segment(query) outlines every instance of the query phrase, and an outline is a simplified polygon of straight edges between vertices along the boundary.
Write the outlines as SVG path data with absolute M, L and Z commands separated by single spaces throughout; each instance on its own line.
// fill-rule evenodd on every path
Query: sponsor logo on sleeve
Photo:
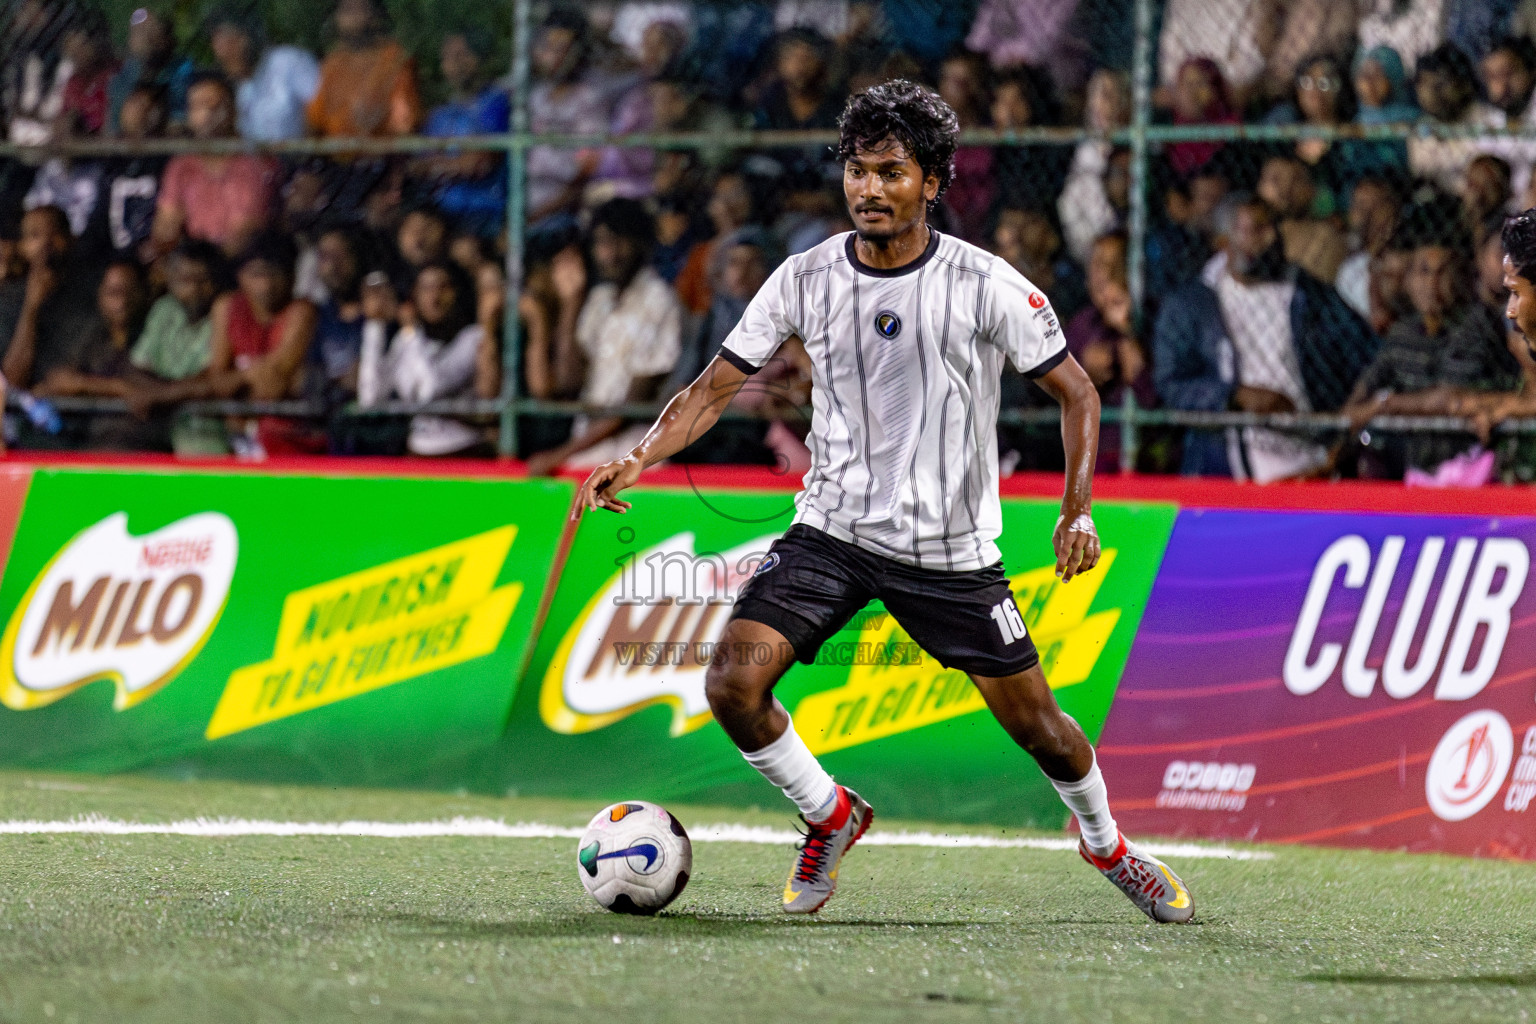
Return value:
M 1033 315 L 1034 319 L 1039 322 L 1043 338 L 1047 340 L 1056 336 L 1060 333 L 1060 326 L 1053 309 L 1046 302 L 1043 296 L 1036 292 L 1029 302 L 1034 311 Z M 1037 297 L 1040 301 L 1038 305 L 1034 301 Z
M 45 706 L 93 682 L 109 680 L 115 684 L 114 708 L 121 711 L 144 701 L 177 676 L 195 657 L 212 633 L 226 603 L 238 556 L 237 531 L 229 518 L 217 512 L 196 513 L 141 537 L 129 535 L 127 512 L 116 512 L 78 534 L 46 565 L 23 596 L 0 641 L 0 702 L 17 711 Z

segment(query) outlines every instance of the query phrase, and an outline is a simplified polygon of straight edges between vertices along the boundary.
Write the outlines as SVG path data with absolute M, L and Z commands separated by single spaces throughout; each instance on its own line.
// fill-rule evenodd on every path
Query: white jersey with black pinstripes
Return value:
M 790 335 L 802 338 L 813 366 L 812 467 L 805 478 L 794 520 L 884 556 L 927 569 L 962 571 L 988 566 L 1001 558 L 995 540 L 1001 532 L 996 435 L 1004 357 L 1027 376 L 1041 376 L 1066 358 L 1065 339 L 1048 299 L 1003 259 L 934 230 L 922 256 L 895 271 L 870 268 L 856 259 L 853 233 L 841 234 L 785 262 L 766 282 L 722 347 L 721 356 L 749 374 L 762 368 Z

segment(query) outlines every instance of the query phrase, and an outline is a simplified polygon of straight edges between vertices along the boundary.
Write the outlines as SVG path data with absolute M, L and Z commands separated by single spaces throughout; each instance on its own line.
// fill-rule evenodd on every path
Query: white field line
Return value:
M 172 835 L 197 837 L 296 836 L 382 838 L 469 837 L 515 839 L 542 838 L 579 839 L 584 830 L 580 828 L 457 816 L 447 821 L 415 822 L 346 821 L 340 822 L 289 822 L 220 818 L 200 818 L 161 823 L 139 823 L 89 816 L 66 821 L 0 820 L 0 835 L 73 834 L 110 835 Z M 1005 838 L 985 835 L 876 831 L 862 838 L 863 845 L 941 848 L 1020 848 L 1063 851 L 1076 850 L 1075 838 Z M 688 828 L 693 842 L 734 842 L 764 845 L 790 845 L 799 839 L 798 832 L 733 824 L 712 824 Z M 1273 853 L 1187 843 L 1147 843 L 1143 847 L 1153 854 L 1187 859 L 1268 860 Z

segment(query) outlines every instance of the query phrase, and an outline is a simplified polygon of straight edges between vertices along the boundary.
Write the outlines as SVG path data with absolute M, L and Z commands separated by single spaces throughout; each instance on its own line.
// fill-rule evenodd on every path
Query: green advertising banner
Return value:
M 470 753 L 493 744 L 505 723 L 573 492 L 570 483 L 435 479 L 345 478 L 212 473 L 39 469 L 33 474 L 0 589 L 0 764 L 103 772 L 151 766 L 258 778 L 374 784 L 445 783 Z
M 504 737 L 488 766 L 498 783 L 521 792 L 610 800 L 627 797 L 771 804 L 779 798 L 747 765 L 711 717 L 704 695 L 705 666 L 729 616 L 729 602 L 792 516 L 791 496 L 784 493 L 640 490 L 629 514 L 588 513 L 578 529 Z M 829 769 L 888 814 L 1061 828 L 1067 812 L 1032 761 L 1006 737 L 963 672 L 945 670 L 915 646 L 890 616 L 875 603 L 825 646 L 816 664 L 794 666 L 777 690 L 800 732 Z M 1105 549 L 1101 568 L 1065 586 L 1055 578 L 1050 538 L 1059 509 L 1049 502 L 1004 500 L 1001 546 L 1017 599 L 1061 705 L 1098 738 L 1175 518 L 1174 505 L 1100 504 L 1094 511 Z

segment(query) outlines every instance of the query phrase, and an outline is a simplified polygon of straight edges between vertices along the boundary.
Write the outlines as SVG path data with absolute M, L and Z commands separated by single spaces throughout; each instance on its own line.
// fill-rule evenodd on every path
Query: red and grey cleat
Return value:
M 1193 899 L 1184 883 L 1166 864 L 1139 849 L 1120 835 L 1116 851 L 1108 857 L 1100 857 L 1091 853 L 1083 842 L 1079 842 L 1079 851 L 1083 858 L 1096 868 L 1115 885 L 1141 910 L 1154 921 L 1161 923 L 1187 923 L 1194 915 Z
M 825 822 L 814 823 L 806 820 L 807 829 L 794 867 L 783 892 L 783 909 L 785 913 L 808 914 L 818 911 L 834 893 L 841 859 L 866 831 L 873 818 L 872 808 L 855 792 L 839 785 L 834 812 Z

